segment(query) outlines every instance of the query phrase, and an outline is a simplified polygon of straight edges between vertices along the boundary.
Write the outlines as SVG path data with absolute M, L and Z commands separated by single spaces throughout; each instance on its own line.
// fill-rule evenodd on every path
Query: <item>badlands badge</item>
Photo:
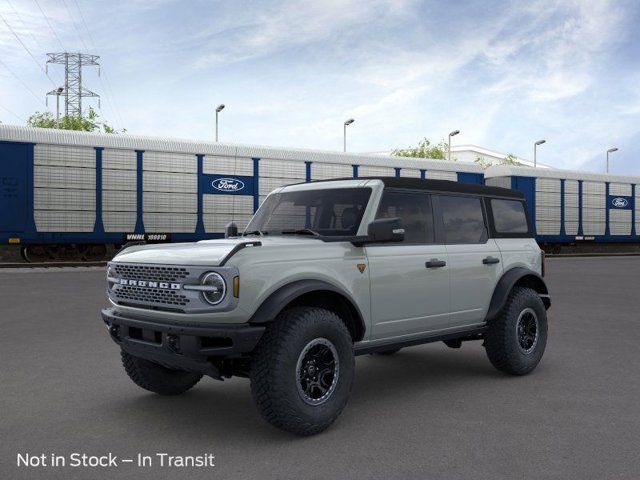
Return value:
M 361 274 L 364 273 L 364 272 L 366 268 L 366 264 L 362 263 L 358 263 L 357 266 L 357 267 Z

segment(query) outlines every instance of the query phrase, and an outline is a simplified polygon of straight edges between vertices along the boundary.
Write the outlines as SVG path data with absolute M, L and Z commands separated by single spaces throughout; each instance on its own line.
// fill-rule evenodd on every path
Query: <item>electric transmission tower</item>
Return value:
M 82 68 L 86 66 L 98 66 L 98 76 L 100 72 L 99 56 L 79 53 L 63 53 L 47 53 L 48 59 L 46 63 L 48 72 L 48 64 L 62 64 L 65 68 L 65 82 L 64 89 L 61 93 L 58 88 L 46 94 L 59 96 L 62 94 L 65 98 L 65 116 L 73 116 L 82 117 L 82 99 L 86 97 L 93 97 L 98 98 L 98 106 L 100 106 L 100 100 L 99 95 L 84 87 L 82 81 Z

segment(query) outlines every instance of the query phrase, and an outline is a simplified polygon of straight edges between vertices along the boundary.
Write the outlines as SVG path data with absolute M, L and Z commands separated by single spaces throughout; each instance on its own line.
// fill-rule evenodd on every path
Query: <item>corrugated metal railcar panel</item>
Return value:
M 609 212 L 610 226 L 609 224 L 610 235 L 631 235 L 631 223 L 632 219 L 631 210 L 623 210 L 611 209 Z M 615 195 L 624 195 L 624 193 L 618 193 Z
M 195 232 L 197 221 L 197 214 L 186 214 L 182 213 L 178 214 L 166 213 L 154 213 L 146 212 L 143 216 L 145 231 L 149 233 L 191 233 Z
M 95 190 L 54 189 L 34 188 L 34 209 L 39 210 L 61 210 L 65 211 L 70 210 L 94 211 L 96 206 Z
M 583 220 L 583 235 L 604 235 L 606 226 L 604 222 L 592 222 Z
M 582 204 L 583 204 L 583 208 L 600 209 L 604 210 L 606 207 L 606 195 L 583 195 Z
M 285 178 L 306 180 L 306 165 L 304 161 L 286 161 L 280 160 L 262 159 L 259 163 L 259 173 L 262 182 L 262 178 Z
M 96 152 L 94 148 L 88 147 L 78 147 L 58 145 L 42 144 L 36 144 L 34 148 L 34 165 L 67 167 L 88 168 L 95 168 Z
M 561 210 L 559 204 L 555 206 L 547 206 L 536 203 L 535 210 L 536 220 L 553 220 L 559 222 L 561 214 Z
M 197 194 L 173 193 L 149 192 L 144 192 L 143 203 L 143 208 L 144 212 L 171 213 L 197 213 Z
M 95 190 L 95 183 L 96 175 L 95 168 L 83 168 L 67 167 L 45 166 L 36 165 L 34 168 L 34 186 L 37 188 L 58 188 L 81 189 L 88 189 Z
M 606 209 L 587 208 L 583 208 L 583 212 L 582 213 L 583 217 L 583 221 L 594 222 L 601 222 L 605 227 L 606 219 Z
M 197 174 L 172 173 L 164 172 L 158 172 L 146 171 L 143 175 L 143 190 L 151 192 L 184 193 L 197 193 Z
M 561 199 L 561 195 L 559 191 L 558 192 L 540 191 L 536 190 L 536 194 L 535 199 L 536 205 L 543 206 L 551 206 L 555 207 L 560 208 Z
M 137 217 L 136 216 L 136 212 L 105 211 L 103 214 L 103 223 L 105 231 L 109 233 L 118 232 L 133 232 L 135 229 Z
M 400 173 L 401 177 L 420 178 L 421 178 L 421 172 L 419 169 L 403 168 L 402 168 Z
M 243 214 L 237 214 L 230 216 L 223 214 L 203 214 L 203 221 L 206 233 L 223 233 L 227 224 L 232 221 L 237 225 L 239 231 L 243 231 L 246 227 L 253 215 Z
M 259 181 L 259 192 L 260 196 L 265 196 L 269 194 L 273 190 L 282 186 L 294 184 L 304 181 L 300 179 L 286 178 L 271 178 L 261 177 Z
M 108 169 L 102 171 L 103 190 L 126 191 L 137 191 L 137 172 L 134 170 L 114 170 Z
M 489 186 L 492 186 L 511 189 L 511 177 L 495 177 L 491 178 L 486 178 L 485 180 L 485 184 Z
M 578 208 L 579 206 L 579 194 L 571 192 L 566 192 L 565 190 L 564 200 L 566 209 L 567 208 Z
M 565 233 L 568 235 L 577 235 L 579 227 L 579 223 L 577 222 L 569 222 L 565 221 Z
M 102 155 L 102 163 L 103 169 L 132 170 L 137 170 L 137 153 L 132 150 L 110 149 L 104 149 Z
M 632 188 L 630 184 L 614 183 L 610 183 L 609 190 L 610 195 L 631 196 L 632 192 Z
M 358 168 L 358 177 L 371 177 L 380 176 L 393 177 L 396 175 L 394 167 L 373 166 L 367 165 L 360 165 Z
M 37 232 L 93 232 L 95 224 L 95 212 L 91 211 L 65 211 L 43 210 L 35 210 L 34 215 Z
M 560 232 L 560 223 L 559 219 L 555 221 L 551 220 L 540 220 L 536 219 L 536 233 L 539 235 L 558 235 Z
M 122 212 L 136 212 L 137 208 L 136 200 L 137 198 L 137 191 L 132 191 L 103 190 L 102 196 L 103 204 L 103 211 Z
M 314 162 L 311 166 L 311 178 L 314 180 L 323 180 L 335 178 L 349 178 L 353 177 L 353 166 L 346 164 L 322 163 Z
M 194 155 L 175 153 L 171 153 L 152 151 L 145 151 L 143 154 L 143 168 L 145 171 L 164 172 L 189 173 L 197 173 L 197 157 Z
M 236 214 L 253 215 L 253 197 L 237 195 L 203 195 L 203 213 L 208 214 L 219 214 L 228 215 L 229 218 Z
M 559 193 L 561 190 L 561 183 L 559 179 L 541 178 L 536 178 L 535 185 L 536 183 L 536 192 L 555 192 Z
M 573 207 L 565 207 L 564 213 L 565 229 L 565 233 L 568 235 L 578 235 L 579 217 L 579 208 Z
M 606 195 L 606 184 L 603 182 L 599 182 L 583 181 L 583 195 Z
M 253 176 L 253 161 L 251 158 L 239 157 L 226 157 L 206 155 L 203 162 L 203 173 L 210 174 Z
M 457 181 L 457 172 L 446 171 L 432 170 L 427 170 L 425 173 L 425 179 L 435 179 L 446 180 Z
M 573 193 L 578 194 L 579 192 L 579 182 L 574 180 L 565 180 L 565 193 Z

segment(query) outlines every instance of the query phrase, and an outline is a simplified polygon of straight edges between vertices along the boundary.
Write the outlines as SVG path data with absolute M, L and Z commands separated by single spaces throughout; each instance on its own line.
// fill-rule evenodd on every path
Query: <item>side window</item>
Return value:
M 487 231 L 485 225 L 481 202 L 481 198 L 475 197 L 449 196 L 440 196 L 439 198 L 442 214 L 445 233 L 445 239 L 447 244 L 459 244 L 482 243 L 487 237 Z
M 522 233 L 528 233 L 528 226 L 523 203 L 519 201 L 496 199 L 491 199 L 491 208 L 496 232 L 505 234 Z
M 434 243 L 434 226 L 431 202 L 431 196 L 427 194 L 410 192 L 390 191 L 385 190 L 377 213 L 376 218 L 390 218 L 399 217 L 402 221 L 403 226 L 405 233 L 404 243 L 421 244 L 430 243 Z

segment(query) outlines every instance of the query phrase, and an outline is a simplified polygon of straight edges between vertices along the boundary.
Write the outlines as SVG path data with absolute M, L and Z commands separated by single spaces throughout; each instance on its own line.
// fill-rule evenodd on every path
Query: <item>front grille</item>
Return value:
M 160 289 L 123 285 L 119 285 L 117 292 L 117 299 L 121 301 L 125 301 L 145 303 L 161 304 L 173 306 L 186 306 L 190 300 L 185 296 L 173 290 Z
M 188 270 L 183 267 L 169 267 L 157 266 L 137 265 L 115 264 L 115 272 L 118 278 L 138 279 L 150 281 L 167 282 L 178 282 L 185 279 L 189 276 Z

